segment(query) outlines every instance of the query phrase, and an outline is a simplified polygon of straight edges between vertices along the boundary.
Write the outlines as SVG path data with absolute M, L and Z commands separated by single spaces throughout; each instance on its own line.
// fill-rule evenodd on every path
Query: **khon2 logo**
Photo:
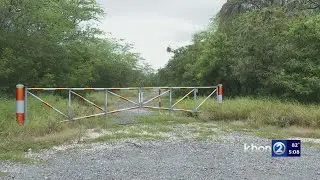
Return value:
M 301 155 L 301 140 L 272 140 L 272 157 L 300 157 Z

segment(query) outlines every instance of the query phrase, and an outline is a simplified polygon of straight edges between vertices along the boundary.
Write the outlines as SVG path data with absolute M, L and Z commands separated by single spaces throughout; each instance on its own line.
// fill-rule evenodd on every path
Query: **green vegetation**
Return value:
M 41 163 L 42 161 L 34 159 L 28 158 L 24 156 L 23 152 L 16 151 L 16 152 L 5 153 L 1 153 L 0 156 L 0 160 L 9 160 L 15 162 L 23 163 L 24 164 L 28 164 Z M 1 173 L 0 176 L 1 178 Z
M 5 172 L 0 172 L 0 177 L 4 177 L 9 175 L 9 173 Z
M 35 161 L 24 157 L 23 153 L 28 152 L 30 148 L 33 152 L 45 148 L 49 148 L 53 146 L 71 142 L 78 138 L 79 136 L 80 129 L 88 128 L 103 127 L 105 126 L 105 122 L 102 118 L 92 119 L 83 122 L 59 123 L 60 120 L 64 120 L 64 117 L 43 105 L 40 101 L 35 100 L 34 98 L 30 98 L 28 103 L 29 105 L 28 117 L 30 120 L 24 127 L 18 126 L 15 120 L 15 100 L 0 98 L 0 107 L 1 111 L 0 118 L 0 159 L 10 159 L 21 162 L 31 162 Z M 66 110 L 67 104 L 67 100 L 60 97 L 61 96 L 47 95 L 40 95 L 40 97 L 52 104 L 60 110 Z M 74 115 L 86 115 L 98 110 L 93 108 L 83 105 L 78 101 L 74 99 L 73 104 L 73 111 Z
M 232 99 L 225 99 L 222 105 L 212 101 L 205 104 L 201 109 L 203 113 L 199 115 L 208 120 L 225 121 L 235 121 L 239 120 L 248 122 L 254 127 L 259 127 L 267 125 L 271 125 L 281 127 L 297 126 L 301 127 L 305 127 L 320 128 L 320 116 L 319 105 L 306 105 L 296 102 L 287 101 L 283 101 L 275 99 L 266 99 L 258 98 L 260 99 L 250 98 L 236 98 Z M 190 99 L 189 106 L 193 108 L 193 103 Z M 186 108 L 189 102 L 185 102 L 185 106 Z
M 260 98 L 238 97 L 240 98 L 224 99 L 223 104 L 218 104 L 215 99 L 210 99 L 200 107 L 200 118 L 205 120 L 222 121 L 244 121 L 250 123 L 252 126 L 257 128 L 263 126 L 270 125 L 280 127 L 285 127 L 294 126 L 310 128 L 320 128 L 320 105 L 307 105 L 302 103 L 291 101 L 285 101 L 277 99 L 271 98 Z M 188 98 L 180 102 L 177 106 L 178 108 L 193 109 L 194 107 L 194 102 L 192 98 Z M 202 102 L 205 98 L 200 98 L 196 101 L 199 103 Z M 162 102 L 167 102 L 164 98 Z M 168 103 L 163 103 L 165 107 Z
M 6 92 L 11 94 L 14 90 L 16 84 L 20 83 L 32 87 L 101 87 L 135 86 L 142 85 L 148 81 L 148 75 L 153 71 L 148 64 L 144 63 L 142 57 L 137 53 L 132 52 L 133 46 L 122 41 L 115 39 L 98 29 L 99 21 L 103 19 L 104 15 L 102 7 L 94 0 L 60 1 L 34 0 L 1 0 L 0 6 L 0 92 Z
M 319 102 L 320 98 L 320 69 L 319 52 L 320 26 L 319 1 L 289 1 L 284 2 L 264 0 L 260 1 L 234 0 L 230 0 L 223 7 L 218 15 L 211 20 L 210 24 L 206 30 L 196 33 L 194 36 L 192 44 L 174 50 L 168 49 L 173 55 L 167 66 L 159 71 L 157 80 L 164 85 L 180 86 L 188 85 L 192 86 L 197 85 L 215 85 L 223 83 L 226 97 L 251 95 L 256 97 L 271 96 L 283 99 L 293 99 L 305 102 Z
M 232 131 L 232 130 L 248 132 L 253 135 L 261 136 L 267 138 L 281 138 L 297 137 L 316 138 L 320 138 L 320 105 L 307 105 L 302 103 L 291 101 L 286 101 L 270 98 L 246 98 L 242 97 L 242 98 L 225 99 L 222 105 L 218 104 L 214 98 L 214 100 L 210 99 L 198 110 L 202 111 L 199 115 L 198 119 L 205 122 L 217 122 L 220 128 L 226 131 Z M 192 109 L 194 106 L 193 98 L 189 98 L 179 103 L 179 107 L 182 108 Z M 197 102 L 201 102 L 205 98 L 199 98 Z

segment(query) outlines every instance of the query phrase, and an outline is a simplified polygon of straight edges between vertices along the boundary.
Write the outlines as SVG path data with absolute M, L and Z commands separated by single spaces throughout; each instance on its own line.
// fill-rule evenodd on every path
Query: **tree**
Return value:
M 222 8 L 218 16 L 212 19 L 207 29 L 194 35 L 193 44 L 179 48 L 175 51 L 167 66 L 158 72 L 161 81 L 170 84 L 188 84 L 211 85 L 220 83 L 224 84 L 227 96 L 239 95 L 260 96 L 274 96 L 294 99 L 311 102 L 320 100 L 319 93 L 320 63 L 317 57 L 319 57 L 319 16 L 317 1 L 281 1 L 229 0 Z M 196 74 L 196 84 L 191 77 Z
M 22 83 L 28 86 L 48 86 L 52 87 L 59 86 L 88 86 L 92 85 L 101 86 L 124 86 L 134 82 L 138 64 L 141 60 L 140 55 L 132 52 L 132 45 L 126 44 L 122 44 L 118 41 L 106 36 L 102 31 L 97 28 L 97 24 L 104 14 L 103 9 L 93 0 L 48 1 L 44 0 L 5 0 L 0 2 L 0 86 L 2 91 L 12 91 L 16 83 Z

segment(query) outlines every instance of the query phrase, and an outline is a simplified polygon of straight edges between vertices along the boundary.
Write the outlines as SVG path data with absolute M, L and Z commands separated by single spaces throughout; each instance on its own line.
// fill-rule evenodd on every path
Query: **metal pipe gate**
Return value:
M 40 101 L 46 106 L 52 109 L 66 118 L 67 119 L 59 122 L 65 122 L 106 115 L 136 109 L 159 109 L 173 111 L 198 112 L 198 109 L 216 92 L 218 104 L 222 104 L 222 83 L 216 86 L 196 87 L 143 87 L 121 88 L 28 88 L 21 84 L 17 84 L 16 87 L 16 120 L 19 125 L 24 125 L 27 119 L 28 109 L 28 96 L 30 95 Z M 63 112 L 59 110 L 30 91 L 56 91 L 58 90 L 63 90 L 68 91 L 68 105 L 67 112 Z M 95 107 L 102 112 L 100 113 L 78 117 L 74 117 L 72 111 L 72 95 L 73 95 L 85 101 L 91 105 Z M 104 91 L 104 107 L 101 107 L 77 93 L 76 91 Z M 108 110 L 108 95 L 112 95 L 131 103 L 132 105 L 131 107 L 109 111 Z M 181 109 L 174 107 L 184 99 L 191 94 L 193 92 L 194 100 L 194 109 Z M 138 91 L 138 102 L 133 101 L 112 91 L 113 90 L 134 90 Z M 184 96 L 174 103 L 173 104 L 172 91 L 175 89 L 189 89 L 190 91 Z M 201 103 L 197 104 L 198 92 L 199 89 L 212 89 L 211 93 L 204 99 Z M 144 100 L 144 90 L 155 90 L 159 92 L 158 95 L 147 100 Z M 162 107 L 161 97 L 169 92 L 169 107 Z M 159 107 L 153 106 L 149 106 L 146 104 L 158 98 Z

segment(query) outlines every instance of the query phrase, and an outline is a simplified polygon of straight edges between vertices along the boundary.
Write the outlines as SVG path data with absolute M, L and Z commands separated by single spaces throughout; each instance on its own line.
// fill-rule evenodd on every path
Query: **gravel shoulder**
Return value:
M 302 146 L 302 157 L 298 158 L 271 158 L 270 152 L 244 152 L 244 143 L 253 143 L 263 145 L 270 145 L 270 140 L 249 136 L 239 133 L 227 133 L 204 141 L 183 139 L 149 140 L 125 139 L 116 142 L 81 144 L 70 146 L 63 146 L 38 153 L 28 153 L 27 156 L 45 160 L 45 163 L 35 164 L 18 164 L 5 161 L 0 162 L 0 171 L 9 173 L 8 176 L 0 178 L 5 179 L 320 179 L 319 163 L 320 155 L 320 150 L 316 148 Z

